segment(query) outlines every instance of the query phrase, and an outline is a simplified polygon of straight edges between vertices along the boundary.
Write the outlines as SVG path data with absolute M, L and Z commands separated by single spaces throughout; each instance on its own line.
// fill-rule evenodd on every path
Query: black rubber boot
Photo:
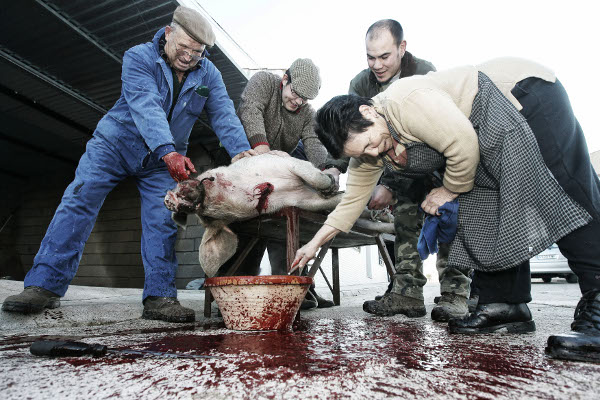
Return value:
M 173 297 L 161 297 L 149 296 L 144 301 L 144 308 L 142 318 L 153 320 L 160 320 L 168 322 L 180 323 L 193 322 L 195 321 L 195 312 L 191 309 L 181 306 L 178 300 Z
M 526 303 L 517 304 L 501 303 L 493 303 L 489 304 L 479 304 L 476 308 L 474 312 L 461 319 L 450 319 L 448 326 L 449 333 L 472 334 L 476 334 L 489 333 L 504 329 L 509 333 L 526 333 L 535 331 L 535 324 L 532 319 L 530 311 Z
M 412 318 L 426 316 L 426 309 L 423 301 L 391 292 L 384 295 L 381 300 L 376 300 L 366 301 L 363 305 L 363 310 L 368 313 L 380 316 L 390 316 L 398 314 L 402 314 Z
M 45 309 L 52 309 L 60 306 L 60 297 L 54 293 L 43 288 L 35 286 L 26 287 L 20 294 L 7 297 L 4 301 L 2 308 L 3 311 L 25 314 L 36 313 L 43 311 Z
M 547 341 L 546 354 L 553 358 L 578 361 L 595 362 L 600 363 L 600 289 L 595 289 L 585 293 L 580 300 L 576 308 L 573 323 L 571 324 L 572 334 L 550 336 Z

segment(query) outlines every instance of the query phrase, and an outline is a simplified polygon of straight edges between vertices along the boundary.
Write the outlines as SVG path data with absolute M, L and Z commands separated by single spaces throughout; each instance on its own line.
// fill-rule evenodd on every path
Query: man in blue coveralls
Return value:
M 215 36 L 208 21 L 194 10 L 180 6 L 174 12 L 172 24 L 158 31 L 151 42 L 133 47 L 124 54 L 122 72 L 122 93 L 116 104 L 100 121 L 77 167 L 74 180 L 67 188 L 34 260 L 34 265 L 25 278 L 23 292 L 5 299 L 2 310 L 27 314 L 58 306 L 77 270 L 87 240 L 106 196 L 121 181 L 129 176 L 134 177 L 141 197 L 142 236 L 141 250 L 145 272 L 145 284 L 143 294 L 143 318 L 177 322 L 195 321 L 195 312 L 178 304 L 175 282 L 177 263 L 175 252 L 177 229 L 163 201 L 166 191 L 174 186 L 174 181 L 186 180 L 191 172 L 196 172 L 190 159 L 185 156 L 191 129 L 205 108 L 212 127 L 234 162 L 243 157 L 256 154 L 250 147 L 244 131 L 228 95 L 220 73 L 207 56 L 206 48 L 214 44 Z

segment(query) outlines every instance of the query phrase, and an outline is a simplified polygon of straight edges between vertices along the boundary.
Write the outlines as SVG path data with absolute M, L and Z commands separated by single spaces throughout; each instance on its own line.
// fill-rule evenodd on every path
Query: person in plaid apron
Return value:
M 476 311 L 463 318 L 450 320 L 448 329 L 452 333 L 487 333 L 502 329 L 515 333 L 534 332 L 535 325 L 527 304 L 531 299 L 529 259 L 556 242 L 579 280 L 582 297 L 576 309 L 571 335 L 550 336 L 547 351 L 552 357 L 600 361 L 600 182 L 591 164 L 583 132 L 573 113 L 566 92 L 551 70 L 528 60 L 513 58 L 499 58 L 477 66 L 465 66 L 398 81 L 384 92 L 371 100 L 352 95 L 334 97 L 317 112 L 317 134 L 333 157 L 343 154 L 352 157 L 344 198 L 310 242 L 298 250 L 295 262 L 302 266 L 315 255 L 319 247 L 339 232 L 348 230 L 366 203 L 384 168 L 392 169 L 400 176 L 406 175 L 443 173 L 442 184 L 430 192 L 421 206 L 427 214 L 437 214 L 438 208 L 457 198 L 459 203 L 457 234 L 450 246 L 448 265 L 455 268 L 473 268 L 480 296 Z

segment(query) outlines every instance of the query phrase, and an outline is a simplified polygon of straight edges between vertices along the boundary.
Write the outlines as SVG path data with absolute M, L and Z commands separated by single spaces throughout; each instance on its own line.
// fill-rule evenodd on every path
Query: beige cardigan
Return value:
M 553 72 L 540 64 L 520 58 L 498 58 L 477 66 L 465 66 L 398 80 L 385 91 L 373 98 L 374 107 L 394 128 L 400 136 L 411 141 L 424 142 L 444 155 L 446 159 L 446 167 L 443 185 L 452 192 L 459 193 L 469 192 L 473 187 L 475 173 L 479 160 L 479 149 L 476 133 L 469 120 L 474 99 L 478 91 L 478 71 L 485 73 L 508 99 L 521 111 L 522 107 L 510 92 L 518 82 L 529 77 L 537 77 L 550 82 L 555 82 L 556 78 Z M 346 190 L 341 202 L 324 223 L 347 233 L 368 202 L 372 192 L 384 168 L 382 159 L 353 158 L 350 162 Z M 405 149 L 401 143 L 395 149 L 397 156 Z

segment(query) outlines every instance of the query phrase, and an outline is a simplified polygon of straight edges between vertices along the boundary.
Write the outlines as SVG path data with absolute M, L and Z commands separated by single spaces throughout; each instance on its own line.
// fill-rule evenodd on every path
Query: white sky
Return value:
M 364 43 L 365 30 L 376 20 L 390 18 L 398 20 L 403 25 L 408 50 L 418 57 L 431 61 L 438 70 L 465 64 L 474 64 L 499 56 L 518 56 L 535 60 L 552 68 L 568 91 L 575 113 L 585 132 L 590 152 L 600 151 L 599 101 L 592 95 L 600 93 L 600 59 L 598 45 L 600 34 L 594 29 L 600 22 L 596 1 L 587 0 L 544 0 L 449 1 L 429 0 L 394 1 L 314 0 L 197 0 L 202 6 L 261 67 L 286 69 L 296 57 L 309 57 L 320 67 L 323 83 L 319 96 L 311 103 L 317 108 L 335 95 L 347 93 L 349 81 L 361 70 L 367 67 Z

